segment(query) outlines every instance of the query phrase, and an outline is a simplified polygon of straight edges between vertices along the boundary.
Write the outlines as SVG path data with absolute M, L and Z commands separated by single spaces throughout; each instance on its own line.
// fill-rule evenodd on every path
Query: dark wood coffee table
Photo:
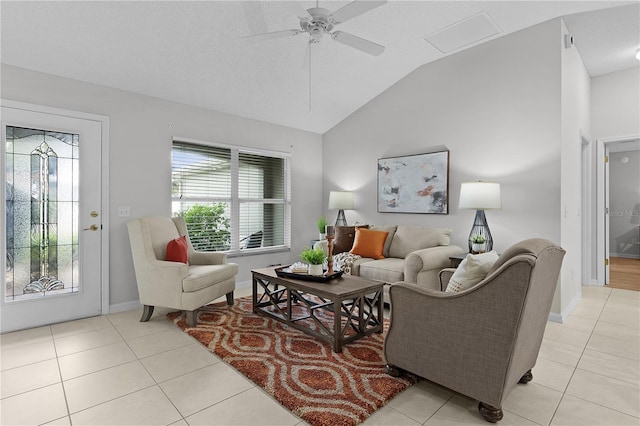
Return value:
M 315 337 L 330 343 L 336 353 L 341 352 L 343 345 L 373 333 L 381 333 L 383 329 L 383 283 L 356 276 L 347 275 L 322 283 L 282 277 L 278 277 L 273 268 L 252 270 L 253 293 L 253 312 L 273 318 Z M 320 319 L 318 310 L 328 310 L 333 313 L 333 324 L 328 324 Z M 308 326 L 309 321 L 315 325 L 314 330 Z M 294 308 L 298 308 L 294 314 Z

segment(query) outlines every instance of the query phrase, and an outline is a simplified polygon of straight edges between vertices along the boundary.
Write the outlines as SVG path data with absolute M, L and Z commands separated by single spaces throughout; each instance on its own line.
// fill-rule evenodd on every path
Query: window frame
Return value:
M 211 197 L 204 202 L 209 203 L 228 202 L 230 206 L 230 216 L 231 225 L 230 229 L 231 235 L 229 249 L 219 253 L 225 253 L 229 257 L 238 257 L 276 252 L 291 251 L 292 222 L 291 217 L 291 154 L 287 152 L 276 151 L 200 140 L 182 137 L 173 137 L 171 145 L 171 152 L 173 152 L 174 144 L 179 143 L 190 144 L 217 149 L 229 149 L 231 154 L 230 165 L 231 181 L 230 198 Z M 240 207 L 241 203 L 255 203 L 284 205 L 284 241 L 282 245 L 245 249 L 240 249 L 240 221 L 236 218 L 240 218 Z M 279 158 L 284 160 L 283 180 L 284 188 L 284 199 L 254 198 L 240 198 L 239 193 L 239 162 L 240 153 L 266 157 Z M 175 196 L 172 189 L 170 197 L 171 203 L 186 200 Z M 173 159 L 171 159 L 171 168 L 173 168 Z M 200 197 L 197 201 L 203 201 Z M 172 206 L 172 214 L 174 214 Z

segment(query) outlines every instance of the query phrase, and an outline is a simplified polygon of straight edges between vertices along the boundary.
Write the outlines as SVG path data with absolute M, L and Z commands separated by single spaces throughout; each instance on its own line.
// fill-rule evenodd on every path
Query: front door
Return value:
M 0 321 L 0 332 L 17 330 L 102 314 L 102 179 L 102 121 L 72 117 L 67 114 L 33 111 L 18 105 L 4 103 L 2 107 L 2 182 L 5 188 L 5 202 L 2 208 L 2 269 L 3 279 Z

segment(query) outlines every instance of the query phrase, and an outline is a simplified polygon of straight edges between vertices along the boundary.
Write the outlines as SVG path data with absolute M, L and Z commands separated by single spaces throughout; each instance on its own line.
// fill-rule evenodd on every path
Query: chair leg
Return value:
M 400 377 L 401 375 L 401 369 L 393 365 L 389 364 L 387 364 L 386 367 L 386 373 L 391 376 L 394 377 Z
M 196 326 L 197 318 L 197 310 L 192 310 L 194 311 L 186 311 L 186 322 L 189 327 L 194 327 Z
M 227 305 L 232 306 L 233 306 L 234 302 L 234 292 L 232 291 L 228 293 L 227 292 L 226 297 Z
M 521 378 L 518 383 L 523 384 L 525 384 L 531 381 L 532 381 L 533 377 L 531 370 L 528 370 Z
M 483 418 L 487 421 L 493 423 L 497 422 L 503 418 L 503 411 L 501 407 L 494 407 L 484 403 L 480 402 L 478 406 L 478 409 Z
M 154 306 L 147 305 L 143 305 L 143 312 L 141 317 L 140 322 L 147 322 L 150 318 L 152 315 L 154 310 Z

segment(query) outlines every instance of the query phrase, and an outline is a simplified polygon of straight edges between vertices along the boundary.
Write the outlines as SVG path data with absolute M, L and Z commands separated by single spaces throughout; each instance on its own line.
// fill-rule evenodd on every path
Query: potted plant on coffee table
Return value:
M 474 234 L 471 236 L 472 248 L 472 252 L 475 253 L 481 253 L 485 251 L 485 244 L 486 240 L 484 236 L 481 234 Z
M 323 268 L 323 264 L 326 259 L 326 256 L 322 248 L 304 248 L 300 255 L 300 259 L 309 265 L 308 271 L 309 275 L 321 275 L 324 273 Z

